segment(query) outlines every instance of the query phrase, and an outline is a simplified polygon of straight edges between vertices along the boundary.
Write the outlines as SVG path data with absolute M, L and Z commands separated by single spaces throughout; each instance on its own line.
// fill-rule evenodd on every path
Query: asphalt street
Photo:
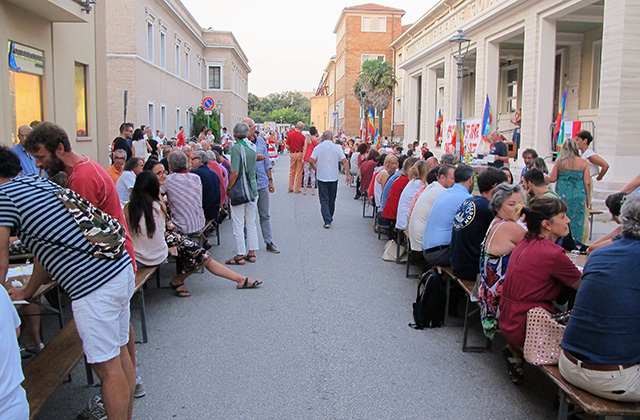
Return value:
M 245 275 L 263 279 L 263 286 L 255 290 L 236 290 L 234 283 L 207 273 L 194 275 L 185 283 L 194 296 L 177 299 L 166 286 L 175 269 L 172 264 L 161 269 L 164 288 L 157 289 L 153 280 L 145 292 L 149 342 L 137 345 L 138 367 L 148 394 L 134 403 L 134 419 L 434 419 L 553 419 L 557 415 L 553 404 L 556 389 L 535 367 L 525 366 L 526 383 L 516 387 L 509 380 L 500 351 L 506 342 L 499 336 L 491 353 L 462 353 L 462 328 L 457 326 L 418 331 L 407 326 L 412 321 L 411 304 L 415 300 L 417 280 L 404 278 L 405 266 L 381 260 L 384 244 L 372 231 L 372 219 L 362 217 L 362 202 L 353 199 L 355 188 L 347 186 L 341 176 L 334 222 L 330 229 L 324 229 L 317 196 L 287 193 L 288 155 L 281 155 L 274 174 L 276 192 L 271 195 L 272 230 L 280 255 L 266 253 L 263 241 L 255 263 L 236 268 Z M 64 383 L 39 419 L 73 419 L 97 388 L 87 387 L 82 365 L 74 370 L 72 383 Z M 221 262 L 235 254 L 229 219 L 221 227 L 222 245 L 211 248 L 212 257 Z M 473 328 L 471 339 L 481 339 L 479 322 Z M 132 311 L 133 322 L 139 332 L 138 311 Z

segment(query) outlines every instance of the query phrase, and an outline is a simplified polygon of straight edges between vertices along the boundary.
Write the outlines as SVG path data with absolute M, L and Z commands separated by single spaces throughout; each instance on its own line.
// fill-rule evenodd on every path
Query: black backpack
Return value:
M 417 288 L 417 296 L 416 301 L 413 305 L 413 315 L 415 324 L 410 323 L 409 326 L 415 329 L 433 328 L 440 327 L 444 319 L 446 294 L 444 282 L 441 276 L 434 268 L 421 275 L 420 281 Z

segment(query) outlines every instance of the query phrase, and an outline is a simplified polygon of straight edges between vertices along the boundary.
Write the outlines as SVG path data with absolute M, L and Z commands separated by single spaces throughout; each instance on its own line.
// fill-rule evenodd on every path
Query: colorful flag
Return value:
M 441 108 L 438 112 L 436 123 L 436 142 L 439 143 L 441 138 L 442 138 L 442 132 L 443 116 Z
M 563 128 L 564 113 L 566 101 L 567 89 L 565 89 L 562 98 L 559 108 L 556 123 L 554 135 L 556 142 L 558 150 L 560 150 L 561 146 L 564 141 L 564 126 Z M 561 136 L 560 134 L 561 130 L 563 132 Z
M 375 134 L 375 128 L 374 121 L 373 110 L 371 107 L 368 111 L 367 118 L 367 126 L 368 136 L 372 139 L 374 138 Z
M 482 129 L 481 133 L 482 137 L 485 141 L 488 141 L 488 137 L 491 131 L 492 116 L 492 112 L 488 95 L 487 93 L 482 125 Z
M 374 146 L 378 146 L 379 142 L 379 131 L 377 128 L 375 131 L 374 143 L 373 141 Z

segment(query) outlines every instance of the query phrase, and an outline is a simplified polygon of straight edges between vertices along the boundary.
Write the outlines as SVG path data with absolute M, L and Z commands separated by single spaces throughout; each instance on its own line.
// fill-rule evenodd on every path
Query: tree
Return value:
M 355 96 L 366 111 L 370 106 L 374 108 L 378 117 L 379 131 L 379 135 L 382 136 L 383 130 L 383 121 L 382 117 L 384 110 L 388 107 L 393 95 L 393 89 L 397 82 L 394 73 L 393 67 L 386 61 L 372 60 L 368 60 L 363 63 L 361 72 L 354 86 Z M 366 90 L 366 95 L 362 99 L 361 90 L 363 86 Z
M 248 111 L 250 115 L 254 110 L 259 110 L 261 105 L 258 96 L 250 92 L 248 94 Z
M 204 110 L 202 106 L 199 106 L 194 114 L 192 107 L 189 108 L 190 114 L 193 115 L 193 122 L 191 125 L 191 136 L 197 137 L 199 134 L 202 126 L 206 126 L 209 122 L 208 128 L 212 129 L 212 132 L 216 138 L 215 140 L 218 144 L 220 142 L 219 135 L 221 130 L 220 121 L 220 116 L 217 110 L 212 110 L 212 115 L 208 116 L 204 114 Z
M 310 116 L 310 100 L 303 96 L 300 92 L 292 91 L 287 91 L 280 93 L 272 93 L 268 95 L 260 100 L 255 94 L 249 93 L 248 98 L 248 110 L 250 115 L 254 111 L 260 111 L 267 115 L 277 110 L 285 108 L 290 108 L 294 111 Z

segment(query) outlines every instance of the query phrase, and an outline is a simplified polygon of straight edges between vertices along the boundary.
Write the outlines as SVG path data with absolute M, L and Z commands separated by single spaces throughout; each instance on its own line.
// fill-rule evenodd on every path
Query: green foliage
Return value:
M 260 101 L 256 95 L 251 93 L 248 94 L 248 107 L 250 118 L 257 122 L 257 118 L 261 118 L 264 121 L 277 121 L 271 117 L 273 112 L 288 108 L 303 116 L 296 121 L 301 121 L 308 122 L 310 119 L 310 100 L 303 96 L 300 92 L 292 91 L 285 91 L 287 92 L 269 94 Z M 283 122 L 285 122 L 285 115 L 289 115 L 289 113 L 277 114 L 279 123 L 279 116 L 283 114 Z
M 248 94 L 248 111 L 250 115 L 254 110 L 258 110 L 260 107 L 260 101 L 257 95 L 254 94 L 250 92 Z
M 204 110 L 202 106 L 199 106 L 194 114 L 192 107 L 188 108 L 192 116 L 193 114 L 193 120 L 191 126 L 191 131 L 190 135 L 196 137 L 199 135 L 202 125 L 207 126 L 207 122 L 209 121 L 208 128 L 211 128 L 212 132 L 216 139 L 215 138 L 216 144 L 220 142 L 219 138 L 221 130 L 220 119 L 219 112 L 215 109 L 212 111 L 212 115 L 208 116 L 204 114 Z
M 287 124 L 294 125 L 300 121 L 304 122 L 306 126 L 310 126 L 310 119 L 309 115 L 295 110 L 295 109 L 289 107 L 285 107 L 273 111 L 269 113 L 267 119 L 264 121 L 274 121 L 278 123 L 281 123 L 280 117 L 282 117 L 282 123 Z
M 383 112 L 388 106 L 393 94 L 393 89 L 397 81 L 395 77 L 393 67 L 387 62 L 376 60 L 368 60 L 363 63 L 361 72 L 354 86 L 354 92 L 358 100 L 365 109 L 371 107 L 375 109 L 378 116 L 379 124 L 379 135 L 382 136 L 382 116 Z M 366 94 L 363 99 L 361 94 L 362 86 L 366 90 Z

